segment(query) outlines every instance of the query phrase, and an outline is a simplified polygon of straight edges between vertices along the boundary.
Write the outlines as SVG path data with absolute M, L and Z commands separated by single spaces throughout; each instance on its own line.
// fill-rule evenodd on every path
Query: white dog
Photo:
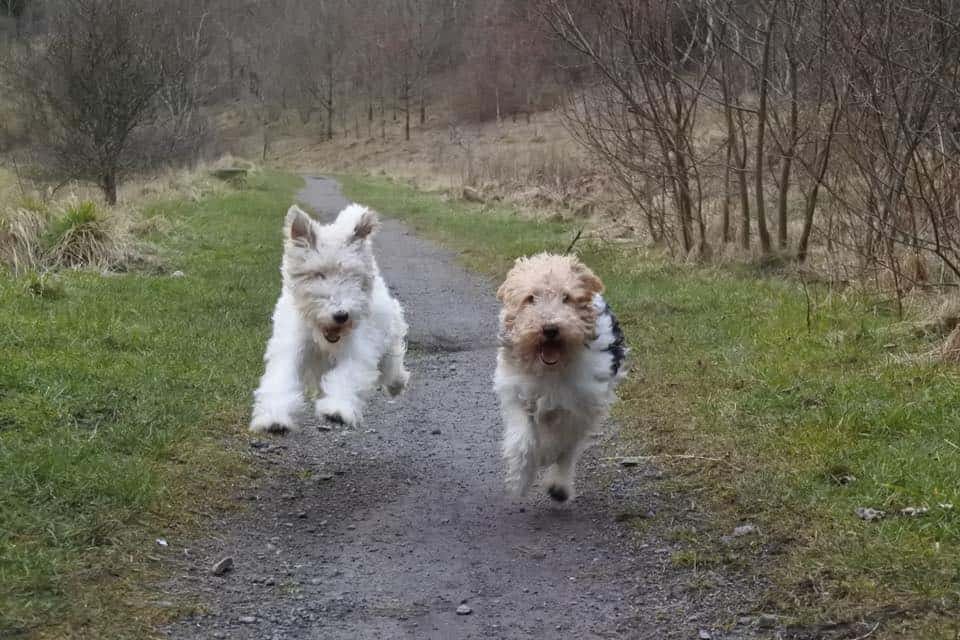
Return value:
M 295 205 L 286 215 L 282 276 L 282 290 L 273 315 L 273 331 L 264 356 L 266 368 L 255 394 L 250 430 L 284 432 L 295 428 L 295 414 L 302 404 L 304 388 L 319 393 L 314 406 L 317 417 L 352 426 L 360 423 L 365 395 L 378 383 L 393 396 L 404 390 L 410 376 L 403 363 L 407 328 L 399 302 L 391 296 L 379 272 L 373 253 L 370 237 L 377 225 L 376 213 L 354 203 L 343 210 L 332 224 L 321 226 Z
M 507 486 L 514 494 L 525 495 L 541 467 L 548 467 L 546 482 L 549 497 L 562 502 L 574 497 L 575 466 L 590 433 L 606 415 L 614 399 L 615 384 L 624 376 L 627 347 L 616 319 L 601 295 L 603 282 L 574 257 L 543 254 L 517 260 L 496 294 L 503 305 L 500 316 L 500 343 L 494 386 L 500 400 L 504 426 L 503 453 L 507 468 Z

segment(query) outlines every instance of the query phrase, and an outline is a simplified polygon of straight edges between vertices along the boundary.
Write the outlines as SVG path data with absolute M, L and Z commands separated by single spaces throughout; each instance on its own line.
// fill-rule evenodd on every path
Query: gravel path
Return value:
M 504 496 L 498 452 L 499 416 L 490 385 L 495 359 L 496 307 L 493 284 L 461 268 L 452 254 L 418 238 L 399 222 L 386 219 L 376 241 L 380 269 L 404 305 L 409 323 L 411 387 L 399 400 L 373 399 L 360 429 L 321 431 L 315 425 L 283 438 L 250 439 L 263 473 L 257 485 L 236 496 L 245 508 L 216 521 L 212 538 L 189 544 L 173 583 L 163 585 L 164 595 L 195 597 L 204 603 L 204 610 L 164 630 L 171 638 L 291 639 L 654 638 L 747 638 L 750 629 L 735 622 L 754 590 L 726 576 L 676 567 L 670 558 L 678 543 L 666 542 L 662 533 L 677 522 L 688 505 L 674 506 L 658 492 L 659 472 L 649 468 L 621 468 L 608 459 L 611 433 L 583 459 L 579 499 L 559 507 L 537 493 L 522 501 Z M 326 219 L 346 204 L 334 181 L 310 177 L 299 199 Z M 233 570 L 214 576 L 209 567 L 225 556 L 233 557 Z M 637 516 L 646 519 L 642 530 L 630 521 Z M 732 630 L 720 631 L 716 625 L 732 621 Z

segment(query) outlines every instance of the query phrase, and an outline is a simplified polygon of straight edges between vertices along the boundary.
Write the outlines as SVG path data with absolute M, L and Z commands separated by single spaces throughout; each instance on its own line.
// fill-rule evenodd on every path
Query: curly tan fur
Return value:
M 592 303 L 593 296 L 603 290 L 603 283 L 591 270 L 574 257 L 541 253 L 528 258 L 518 258 L 496 295 L 503 305 L 501 312 L 502 342 L 516 361 L 531 369 L 565 364 L 571 353 L 593 337 L 597 311 Z M 551 329 L 555 329 L 555 335 L 551 336 Z

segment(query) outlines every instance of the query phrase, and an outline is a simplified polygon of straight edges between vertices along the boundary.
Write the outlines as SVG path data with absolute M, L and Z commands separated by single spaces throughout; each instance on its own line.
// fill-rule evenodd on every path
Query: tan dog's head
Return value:
M 501 344 L 522 364 L 532 369 L 560 367 L 566 364 L 574 353 L 593 337 L 597 311 L 592 302 L 595 294 L 602 292 L 603 284 L 593 272 L 574 257 L 543 253 L 527 258 L 518 258 L 496 295 L 503 305 L 500 317 Z

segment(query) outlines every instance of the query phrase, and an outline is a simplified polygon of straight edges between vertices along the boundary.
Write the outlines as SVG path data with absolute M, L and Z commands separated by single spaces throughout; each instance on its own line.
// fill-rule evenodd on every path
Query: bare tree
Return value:
M 183 121 L 163 116 L 158 97 L 172 78 L 189 76 L 197 58 L 192 56 L 172 57 L 169 50 L 171 32 L 161 27 L 169 24 L 160 8 L 134 0 L 77 0 L 63 5 L 49 5 L 49 29 L 43 44 L 33 44 L 22 50 L 9 71 L 21 94 L 26 112 L 42 125 L 33 130 L 43 134 L 40 147 L 46 164 L 62 177 L 91 180 L 99 185 L 108 203 L 116 204 L 119 180 L 128 172 L 166 162 L 181 152 L 175 127 Z
M 638 172 L 665 184 L 676 214 L 680 246 L 685 254 L 695 249 L 702 256 L 710 250 L 701 205 L 700 155 L 693 136 L 705 75 L 691 83 L 685 78 L 691 50 L 699 46 L 699 31 L 703 18 L 699 5 L 664 1 L 630 2 L 603 0 L 582 5 L 562 0 L 542 0 L 539 4 L 544 18 L 557 35 L 589 62 L 599 83 L 597 92 L 582 96 L 571 120 L 572 127 L 602 158 L 619 166 L 615 172 Z M 649 145 L 658 151 L 649 156 L 645 150 Z

